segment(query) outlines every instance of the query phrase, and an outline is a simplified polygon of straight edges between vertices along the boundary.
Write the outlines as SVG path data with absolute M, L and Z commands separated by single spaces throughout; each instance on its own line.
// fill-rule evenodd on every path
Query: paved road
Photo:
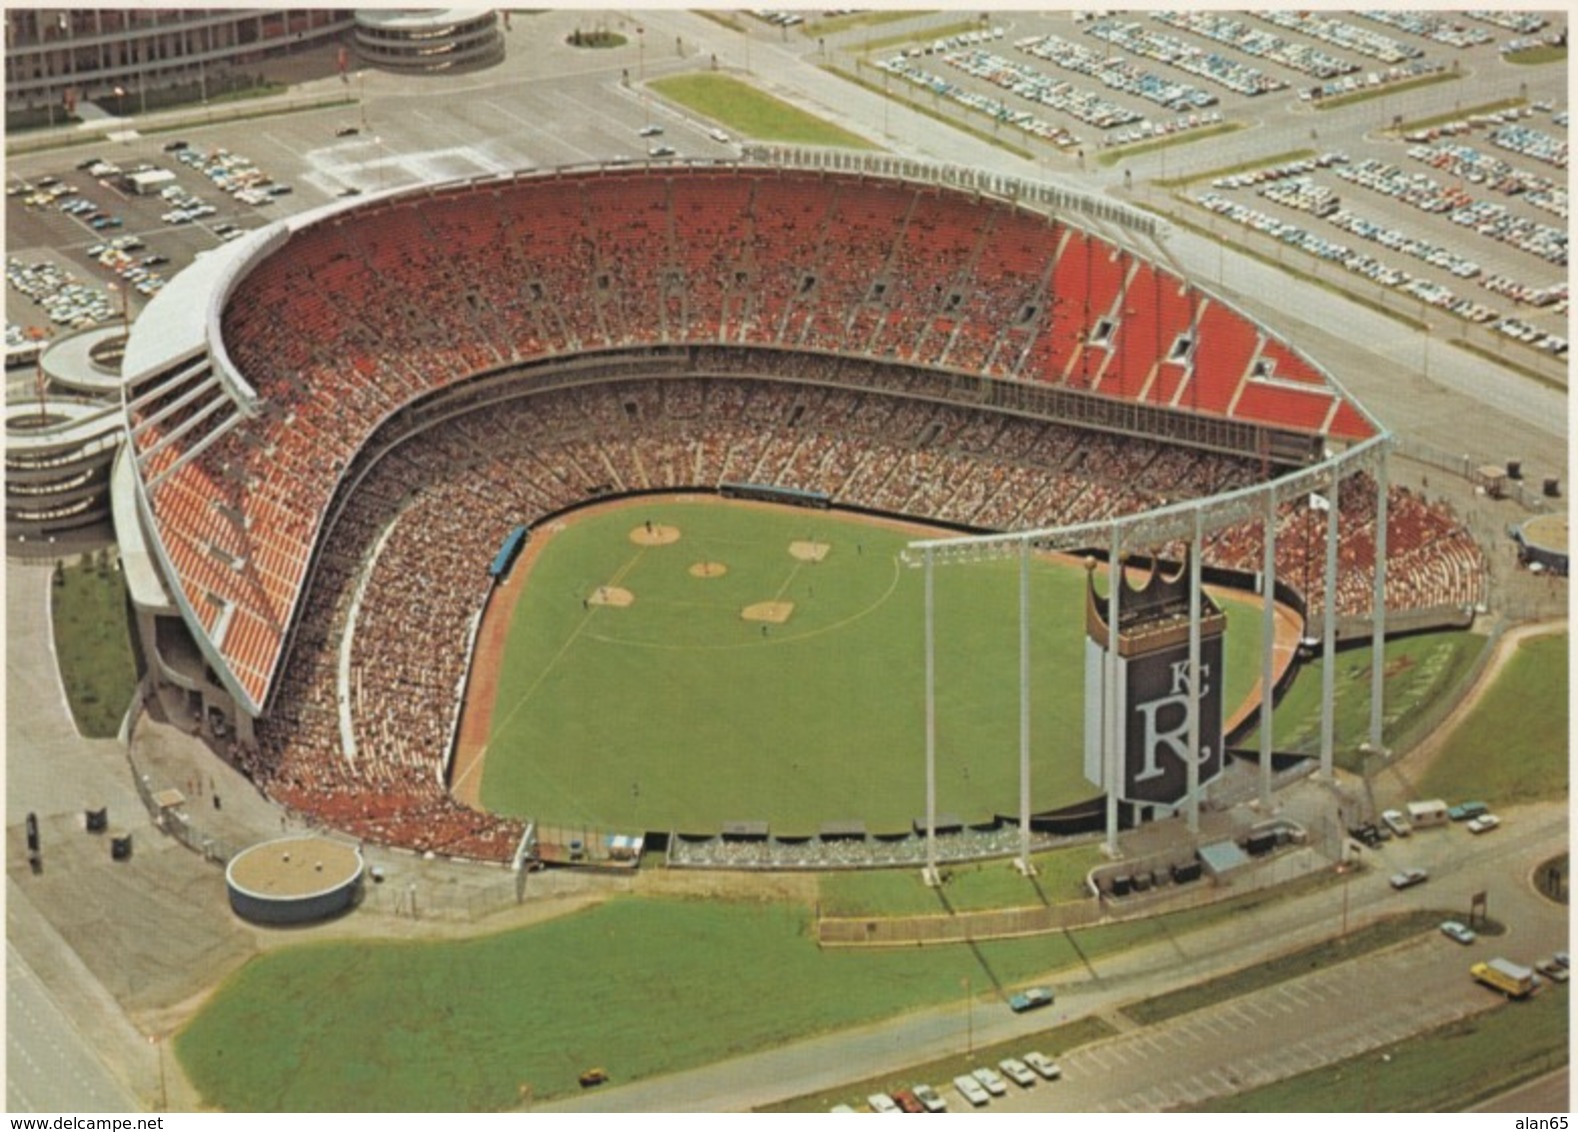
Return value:
M 194 143 L 242 149 L 300 189 L 282 208 L 321 205 L 347 184 L 370 189 L 639 151 L 638 124 L 660 120 L 685 153 L 720 157 L 732 151 L 707 139 L 697 123 L 620 85 L 620 65 L 595 52 L 575 55 L 527 49 L 531 35 L 546 43 L 579 15 L 560 12 L 516 21 L 509 63 L 485 73 L 428 83 L 370 72 L 365 80 L 370 131 L 357 139 L 335 139 L 333 128 L 360 113 L 342 108 L 183 131 Z M 1178 231 L 1165 242 L 1168 255 L 1269 315 L 1388 421 L 1447 450 L 1473 451 L 1478 462 L 1524 455 L 1534 467 L 1565 466 L 1566 399 L 1399 328 L 1395 322 L 1287 278 L 1210 240 Z M 1118 169 L 1077 171 L 1062 157 L 1027 162 L 870 92 L 835 82 L 817 69 L 814 44 L 759 27 L 742 37 L 687 11 L 647 12 L 642 78 L 693 65 L 697 55 L 717 54 L 721 66 L 747 69 L 762 85 L 902 154 L 993 169 L 1095 193 L 1120 188 Z M 117 748 L 78 740 L 65 722 L 47 642 L 47 571 L 11 565 L 7 583 L 7 823 L 14 828 L 28 809 L 63 816 L 80 807 L 86 785 L 116 813 L 133 813 L 134 795 Z M 102 988 L 88 988 L 73 954 L 47 967 L 49 943 L 15 922 L 30 911 L 12 903 L 9 1004 L 22 1020 L 8 1032 L 10 1107 L 71 1107 L 69 1082 L 131 1079 L 105 1065 L 132 1066 L 139 1083 L 155 1080 L 150 1053 L 127 1023 L 107 1018 Z M 740 1108 L 839 1084 L 855 1065 L 877 1071 L 963 1048 L 966 1021 L 954 1007 L 570 1102 L 631 1109 Z M 1425 888 L 1397 897 L 1374 875 L 1351 886 L 1352 920 L 1407 903 L 1463 905 L 1468 892 L 1490 886 L 1493 912 L 1519 925 L 1506 947 L 1522 956 L 1565 943 L 1565 921 L 1528 894 L 1524 880 L 1533 858 L 1566 840 L 1566 811 L 1540 808 L 1470 848 L 1458 829 L 1420 837 L 1410 849 L 1439 875 Z M 1068 1059 L 1067 1089 L 1037 1093 L 1064 1108 L 1072 1095 L 1093 1107 L 1146 1107 L 1168 1099 L 1122 1091 L 1090 1092 L 1103 1062 L 1157 1061 L 1162 1043 L 1189 1046 L 1208 1031 L 1264 1014 L 1262 1030 L 1275 1031 L 1297 1012 L 1324 1020 L 1320 1033 L 1336 1044 L 1382 1040 L 1403 1012 L 1382 1007 L 1354 1031 L 1330 1004 L 1330 984 L 1320 977 L 1169 1024 L 1117 1038 Z M 1264 955 L 1264 945 L 1227 926 L 1098 962 L 1081 977 L 1059 980 L 1058 1018 L 1109 1011 L 1123 1002 Z M 1271 108 L 1256 131 L 1151 156 L 1136 167 L 1136 181 L 1160 172 L 1163 162 L 1199 167 L 1303 145 L 1312 118 L 1297 107 Z M 1335 890 L 1265 911 L 1256 928 L 1292 946 L 1322 934 L 1342 915 Z M 1344 144 L 1342 132 L 1381 112 L 1412 116 L 1441 109 L 1438 88 L 1321 118 L 1322 144 Z M 1464 957 L 1433 938 L 1405 952 L 1437 966 L 1445 999 L 1475 1001 L 1456 967 Z M 981 1006 L 973 1019 L 981 1042 L 1032 1033 L 1046 1018 L 1023 1019 Z M 219 242 L 203 225 L 149 232 L 177 255 Z M 1497 94 L 1504 80 L 1486 71 L 1458 83 L 1466 105 Z M 1317 1042 L 1303 1033 L 1281 1053 L 1245 1056 L 1246 1072 L 1256 1072 L 1261 1057 L 1306 1057 Z M 18 175 L 60 170 L 67 164 L 59 152 L 16 160 Z M 15 250 L 44 245 L 70 224 L 53 216 Z M 1183 1072 L 1169 1088 L 1180 1098 L 1210 1087 L 1210 1076 Z M 257 224 L 261 216 L 239 208 L 218 218 Z M 1381 1002 L 1391 984 L 1354 983 Z M 74 1043 L 105 1054 L 51 1053 Z M 931 26 L 957 18 L 947 12 L 921 18 Z M 77 254 L 97 237 L 75 231 Z M 1387 865 L 1403 856 L 1396 845 L 1381 855 Z M 158 157 L 154 138 L 134 154 Z M 667 50 L 678 35 L 687 56 Z M 29 1056 L 42 1068 L 23 1076 Z
M 1016 1017 L 999 1005 L 979 1006 L 968 1020 L 956 1004 L 663 1078 L 577 1096 L 544 1108 L 580 1111 L 733 1111 L 835 1088 L 853 1078 L 882 1074 L 965 1049 L 969 1034 L 981 1045 L 1023 1036 L 1029 1044 L 1047 1023 L 1109 1013 L 1123 1004 L 1265 959 L 1269 939 L 1290 950 L 1340 931 L 1345 903 L 1350 926 L 1405 907 L 1467 909 L 1471 893 L 1488 890 L 1492 914 L 1513 927 L 1505 937 L 1466 948 L 1436 937 L 1114 1039 L 1064 1058 L 1065 1082 L 1016 1097 L 1013 1107 L 1029 1110 L 1149 1110 L 1211 1095 L 1311 1068 L 1496 1003 L 1467 978 L 1467 966 L 1479 955 L 1501 954 L 1529 959 L 1566 945 L 1566 913 L 1536 894 L 1527 880 L 1537 863 L 1567 848 L 1567 814 L 1564 806 L 1548 803 L 1518 812 L 1498 832 L 1476 840 L 1460 826 L 1424 832 L 1374 854 L 1374 868 L 1349 884 L 1256 911 L 1253 933 L 1236 920 L 1093 962 L 1085 972 L 1059 975 L 1055 1011 Z M 1428 884 L 1399 894 L 1386 884 L 1389 873 L 1415 863 L 1432 871 Z

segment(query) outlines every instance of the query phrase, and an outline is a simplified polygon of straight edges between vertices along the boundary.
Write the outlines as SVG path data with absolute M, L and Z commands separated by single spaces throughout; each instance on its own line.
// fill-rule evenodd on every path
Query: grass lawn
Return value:
M 520 1104 L 525 1086 L 539 1099 L 574 1091 L 580 1070 L 603 1065 L 617 1082 L 664 1073 L 960 999 L 967 979 L 976 996 L 975 1011 L 1005 1011 L 1008 990 L 1133 946 L 1173 940 L 1186 931 L 1251 911 L 1329 881 L 1320 877 L 1191 912 L 1028 939 L 988 942 L 966 947 L 822 951 L 810 937 L 810 911 L 788 903 L 622 899 L 526 929 L 461 942 L 343 941 L 308 944 L 265 953 L 228 979 L 174 1040 L 175 1051 L 206 1104 L 232 1111 L 419 1110 L 499 1110 Z
M 1568 793 L 1569 675 L 1568 634 L 1560 632 L 1523 641 L 1469 717 L 1447 740 L 1443 750 L 1417 783 L 1422 797 L 1481 798 L 1494 804 L 1567 797 Z
M 933 948 L 880 953 L 822 952 L 808 936 L 808 913 L 791 905 L 625 899 L 526 930 L 452 943 L 363 942 L 314 944 L 265 954 L 242 969 L 176 1039 L 177 1054 L 206 1101 L 232 1111 L 415 1110 L 499 1110 L 519 1104 L 523 1085 L 538 1099 L 575 1090 L 577 1073 L 593 1065 L 606 1067 L 615 1081 L 629 1081 L 962 997 L 965 978 L 984 994 L 992 986 L 975 954 L 967 948 Z M 981 945 L 980 954 L 1002 978 L 1022 980 L 1048 966 L 1048 940 Z M 984 998 L 978 1010 L 1008 1008 Z
M 717 73 L 696 73 L 655 80 L 648 85 L 657 93 L 721 124 L 733 134 L 761 141 L 867 149 L 880 148 L 864 138 L 816 117 L 735 78 Z
M 897 556 L 911 535 L 834 512 L 732 505 L 701 499 L 582 512 L 541 550 L 520 600 L 501 669 L 481 793 L 486 808 L 558 824 L 706 832 L 732 820 L 768 820 L 776 833 L 815 833 L 828 820 L 861 819 L 872 832 L 908 830 L 925 808 L 923 572 L 900 565 Z M 971 821 L 1018 810 L 1018 565 L 997 560 L 936 570 L 938 810 Z M 1062 561 L 1036 563 L 1032 573 L 1032 798 L 1036 811 L 1073 803 L 1096 793 L 1083 777 L 1084 569 Z M 1226 705 L 1236 705 L 1253 685 L 1260 618 L 1253 604 L 1228 602 Z M 740 617 L 743 607 L 769 598 L 794 602 L 789 621 L 765 627 Z M 646 548 L 631 544 L 630 531 L 648 520 L 680 530 L 679 542 Z M 627 608 L 583 607 L 582 596 L 615 581 L 635 597 Z M 789 553 L 796 539 L 830 548 L 818 563 L 797 562 Z M 725 565 L 722 577 L 696 578 L 689 569 L 703 560 Z
M 1568 1062 L 1568 988 L 1554 985 L 1527 1002 L 1512 1002 L 1419 1036 L 1270 1085 L 1204 1104 L 1197 1110 L 1264 1113 L 1382 1111 L 1394 1112 L 1459 1111 L 1521 1081 L 1532 1078 Z
M 63 584 L 52 586 L 52 617 L 55 649 L 67 698 L 79 733 L 88 738 L 114 738 L 135 691 L 137 676 L 131 641 L 132 631 L 127 612 L 125 584 L 119 569 L 109 565 L 101 571 L 97 565 L 80 564 L 63 568 L 60 574 Z
M 1568 52 L 1566 46 L 1547 45 L 1522 51 L 1507 53 L 1501 57 L 1507 63 L 1518 65 L 1541 65 L 1566 60 Z
M 1109 166 L 1129 158 L 1165 148 L 1199 142 L 1243 129 L 1243 123 L 1229 121 L 1131 144 L 1124 145 L 1101 151 L 1097 157 L 1098 164 Z
M 1451 72 L 1439 72 L 1402 81 L 1340 94 L 1312 101 L 1310 105 L 1318 111 L 1332 110 L 1358 103 L 1387 97 L 1411 90 L 1457 79 L 1461 75 Z
M 1443 698 L 1460 694 L 1464 680 L 1480 650 L 1486 646 L 1486 637 L 1467 632 L 1449 632 L 1389 640 L 1384 647 L 1387 668 L 1382 740 L 1393 749 L 1408 736 L 1425 711 Z M 1368 739 L 1371 678 L 1371 650 L 1367 644 L 1338 652 L 1335 697 L 1335 762 L 1347 769 L 1359 771 L 1358 745 Z M 1274 747 L 1280 751 L 1317 754 L 1320 746 L 1320 704 L 1323 664 L 1320 660 L 1305 666 L 1274 712 Z M 1258 729 L 1241 743 L 1255 749 L 1259 742 Z
M 825 916 L 880 916 L 940 914 L 946 911 L 942 898 L 956 911 L 1032 906 L 1084 899 L 1083 881 L 1090 869 L 1105 860 L 1098 845 L 1092 844 L 1035 855 L 1032 859 L 1038 872 L 1034 878 L 1026 878 L 1008 861 L 995 861 L 971 865 L 951 865 L 945 870 L 948 880 L 941 892 L 927 887 L 915 870 L 878 870 L 828 873 L 821 877 L 819 890 L 820 912 Z

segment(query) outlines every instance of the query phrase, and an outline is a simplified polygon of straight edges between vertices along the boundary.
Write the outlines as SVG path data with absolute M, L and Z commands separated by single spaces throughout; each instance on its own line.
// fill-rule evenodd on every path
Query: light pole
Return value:
M 973 1007 L 970 978 L 967 974 L 962 981 L 965 994 L 965 999 L 967 1022 L 967 1058 L 973 1059 Z

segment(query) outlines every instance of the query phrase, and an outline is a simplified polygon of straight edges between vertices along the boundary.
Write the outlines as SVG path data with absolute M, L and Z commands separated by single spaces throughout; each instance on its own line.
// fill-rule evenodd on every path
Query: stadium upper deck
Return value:
M 593 168 L 421 188 L 295 217 L 205 258 L 152 303 L 135 327 L 127 353 L 126 419 L 142 517 L 176 603 L 217 673 L 248 715 L 259 715 L 271 695 L 312 557 L 342 472 L 376 427 L 404 405 L 477 374 L 584 353 L 708 344 L 844 353 L 1057 388 L 1082 397 L 1149 407 L 1166 416 L 1221 419 L 1276 432 L 1351 441 L 1375 435 L 1376 425 L 1320 369 L 1256 322 L 1169 271 L 1058 217 L 940 185 L 864 175 L 731 165 Z

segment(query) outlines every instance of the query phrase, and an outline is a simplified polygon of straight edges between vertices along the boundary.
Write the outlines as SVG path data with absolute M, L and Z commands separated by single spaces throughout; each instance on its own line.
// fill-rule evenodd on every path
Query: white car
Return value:
M 1499 817 L 1493 814 L 1484 814 L 1467 822 L 1466 827 L 1470 833 L 1478 834 L 1498 828 L 1500 824 Z
M 1407 818 L 1398 810 L 1387 810 L 1382 813 L 1382 821 L 1398 838 L 1409 837 L 1413 829 Z
M 885 1093 L 873 1093 L 867 1097 L 867 1102 L 872 1111 L 878 1113 L 899 1113 L 902 1109 Z
M 1007 1094 L 1007 1086 L 1002 1077 L 988 1067 L 983 1066 L 975 1069 L 972 1074 L 980 1084 L 993 1096 L 1002 1096 Z
M 714 127 L 707 131 L 709 137 L 716 142 L 727 144 L 730 140 L 729 136 L 721 129 Z
M 999 1063 L 999 1068 L 1005 1076 L 1023 1088 L 1029 1088 L 1036 1084 L 1037 1077 L 1030 1070 L 1025 1063 L 1015 1058 L 1010 1057 L 1002 1059 Z
M 660 135 L 664 132 L 663 126 L 656 124 L 646 124 L 638 130 L 638 135 L 642 137 L 650 137 Z
M 988 1104 L 990 1099 L 986 1091 L 974 1077 L 966 1074 L 954 1078 L 953 1083 L 958 1092 L 973 1106 L 979 1107 Z
M 1053 1061 L 1037 1050 L 1023 1055 L 1023 1061 L 1044 1078 L 1050 1080 L 1058 1079 L 1061 1075 L 1060 1067 Z
M 928 1113 L 947 1112 L 946 1102 L 930 1084 L 915 1084 L 911 1091 Z

